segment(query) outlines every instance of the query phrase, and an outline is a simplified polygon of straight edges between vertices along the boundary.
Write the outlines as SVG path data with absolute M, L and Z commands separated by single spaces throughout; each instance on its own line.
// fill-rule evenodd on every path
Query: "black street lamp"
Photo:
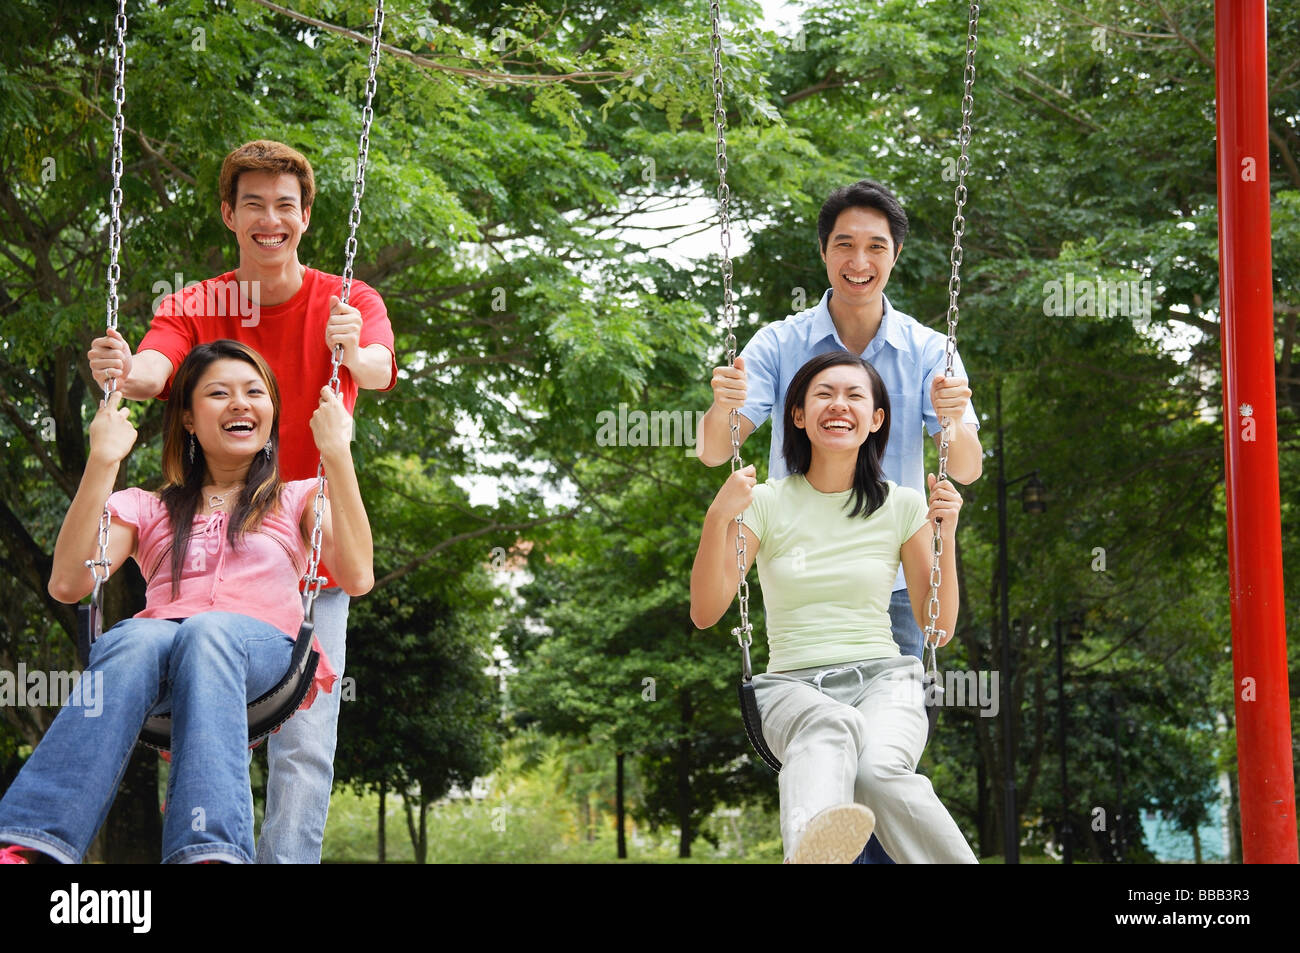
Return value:
M 1001 397 L 1001 379 L 995 385 L 997 426 L 998 487 L 998 573 L 1000 600 L 999 622 L 1002 676 L 999 680 L 1003 738 L 1004 814 L 1004 863 L 1019 863 L 1019 844 L 1015 776 L 1014 723 L 1011 701 L 1012 670 L 1009 629 L 1007 532 L 1007 491 L 1009 487 L 1028 480 L 1022 492 L 1022 509 L 1028 513 L 1043 513 L 1046 509 L 1046 489 L 1035 470 L 1011 480 L 1006 480 Z
M 1062 863 L 1073 864 L 1072 828 L 1070 818 L 1070 798 L 1068 780 L 1066 741 L 1067 736 L 1063 668 L 1063 641 L 1080 642 L 1083 638 L 1083 627 L 1081 614 L 1075 613 L 1066 621 L 1058 618 L 1055 622 L 1056 662 L 1058 682 L 1058 744 L 1061 780 L 1061 823 L 1059 833 L 1062 849 Z

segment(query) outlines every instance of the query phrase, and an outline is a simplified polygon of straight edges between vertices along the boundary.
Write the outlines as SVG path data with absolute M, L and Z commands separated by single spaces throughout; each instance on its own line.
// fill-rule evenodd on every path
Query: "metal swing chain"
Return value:
M 376 75 L 380 52 L 384 17 L 383 0 L 377 0 L 369 60 L 369 68 L 362 117 L 362 128 L 359 141 L 355 180 L 353 184 L 353 203 L 349 217 L 349 233 L 345 248 L 345 260 L 339 301 L 346 305 L 349 301 L 355 256 L 358 246 L 356 235 L 361 218 L 361 203 L 365 187 L 365 174 L 368 161 L 369 138 L 373 117 L 372 101 L 377 87 Z M 312 545 L 306 577 L 309 582 L 305 607 L 305 620 L 313 621 L 314 604 L 324 579 L 319 572 L 326 481 L 322 458 L 318 463 L 317 479 L 318 483 L 314 504 L 314 523 L 311 540 Z M 342 345 L 337 343 L 333 349 L 331 375 L 328 384 L 335 395 L 339 394 L 341 387 L 339 372 L 342 355 Z
M 730 254 L 729 188 L 726 181 L 727 161 L 724 129 L 726 121 L 721 57 L 722 49 L 719 2 L 712 0 L 710 5 L 711 21 L 711 47 L 713 59 L 714 122 L 717 134 L 715 154 L 719 183 L 717 192 L 719 207 L 722 275 L 723 281 L 723 317 L 727 332 L 725 342 L 727 363 L 734 368 L 737 349 L 735 307 L 732 289 L 733 265 Z M 743 528 L 743 513 L 737 514 L 736 559 L 740 613 L 740 625 L 731 630 L 742 650 L 742 673 L 745 681 L 749 681 L 752 675 L 749 651 L 753 638 L 748 613 L 749 592 L 746 577 L 747 546 Z M 729 413 L 729 426 L 732 452 L 729 468 L 733 474 L 744 465 L 740 455 L 739 412 L 733 408 Z
M 124 0 L 119 0 L 115 20 L 116 39 L 114 48 L 115 66 L 113 97 L 115 107 L 111 169 L 112 187 L 110 195 L 109 246 L 109 260 L 107 276 L 106 329 L 116 330 L 118 326 L 120 265 L 121 223 L 124 119 L 123 108 L 125 97 L 125 37 L 127 26 Z M 102 588 L 108 579 L 111 562 L 108 558 L 109 532 L 111 517 L 106 501 L 99 521 L 97 558 L 83 563 L 91 570 L 94 580 L 91 601 L 92 606 L 98 607 L 101 603 Z M 105 406 L 117 386 L 117 378 L 108 376 L 103 383 L 103 398 Z
M 969 169 L 968 147 L 970 143 L 979 3 L 969 4 L 969 16 L 962 105 L 962 121 L 958 135 L 960 153 L 957 164 L 957 184 L 954 195 L 956 210 L 953 222 L 953 245 L 950 256 L 949 304 L 947 310 L 948 332 L 945 345 L 945 377 L 952 377 L 954 372 L 956 332 L 959 317 L 958 300 L 961 285 L 960 270 L 963 255 L 962 240 L 965 228 L 965 219 L 962 212 L 967 199 L 965 177 Z M 941 586 L 940 558 L 943 552 L 943 542 L 937 524 L 932 539 L 932 559 L 929 598 L 927 608 L 929 623 L 925 629 L 926 675 L 937 678 L 937 642 L 947 634 L 937 626 L 940 606 L 938 593 Z M 947 479 L 947 470 L 951 427 L 959 423 L 945 417 L 940 440 L 937 483 Z
M 377 86 L 376 74 L 380 53 L 384 13 L 382 0 L 378 0 L 375 12 L 375 19 L 369 61 L 369 69 L 362 115 L 362 129 L 359 141 L 357 167 L 353 195 L 353 204 L 349 219 L 349 235 L 345 248 L 345 261 L 340 298 L 343 303 L 348 303 L 353 277 L 353 264 L 358 245 L 356 235 L 361 217 L 360 205 L 365 186 L 365 175 L 368 159 L 369 137 L 373 116 L 372 102 Z

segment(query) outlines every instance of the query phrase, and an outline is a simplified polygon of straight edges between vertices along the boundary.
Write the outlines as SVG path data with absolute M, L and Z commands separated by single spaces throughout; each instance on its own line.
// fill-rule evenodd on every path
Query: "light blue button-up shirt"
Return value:
M 942 429 L 929 397 L 931 380 L 944 374 L 946 336 L 894 308 L 882 294 L 883 312 L 880 328 L 861 355 L 880 373 L 890 399 L 890 435 L 882 461 L 885 478 L 915 489 L 928 499 L 924 467 L 925 432 L 934 435 Z M 828 306 L 832 291 L 828 289 L 815 307 L 760 328 L 742 351 L 747 379 L 747 400 L 740 412 L 758 428 L 771 416 L 773 421 L 769 458 L 769 481 L 789 475 L 782 455 L 784 407 L 788 387 L 798 370 L 812 357 L 845 347 L 835 327 Z M 979 425 L 973 403 L 968 403 L 962 422 Z M 967 377 L 959 355 L 954 355 L 954 375 Z M 906 586 L 901 567 L 894 590 Z

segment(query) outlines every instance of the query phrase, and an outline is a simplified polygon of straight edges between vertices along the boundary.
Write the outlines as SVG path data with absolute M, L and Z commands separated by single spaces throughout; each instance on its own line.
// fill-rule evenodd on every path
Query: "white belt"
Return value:
M 817 689 L 824 694 L 821 683 L 825 677 L 841 673 L 845 671 L 852 671 L 856 673 L 858 677 L 860 686 L 864 683 L 863 675 L 858 667 L 854 666 L 847 666 L 825 670 L 818 672 L 814 680 L 814 684 Z

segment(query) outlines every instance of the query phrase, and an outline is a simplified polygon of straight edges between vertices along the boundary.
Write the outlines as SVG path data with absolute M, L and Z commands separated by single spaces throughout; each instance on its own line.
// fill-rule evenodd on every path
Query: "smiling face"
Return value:
M 897 257 L 887 217 L 875 208 L 854 206 L 845 209 L 839 214 L 828 236 L 826 247 L 821 254 L 827 268 L 827 278 L 836 299 L 855 306 L 869 304 L 883 292 Z
M 185 429 L 196 436 L 209 465 L 236 465 L 249 459 L 266 445 L 274 428 L 275 406 L 267 385 L 254 365 L 242 360 L 223 358 L 215 361 L 202 373 L 190 396 L 189 408 L 182 417 Z
M 839 364 L 827 368 L 816 375 L 810 384 L 801 407 L 792 408 L 792 419 L 795 426 L 806 431 L 815 455 L 818 451 L 835 453 L 856 452 L 872 433 L 879 430 L 884 421 L 885 410 L 875 405 L 872 392 L 872 381 L 866 370 L 859 365 Z
M 235 205 L 222 202 L 222 216 L 227 226 L 236 234 L 242 261 L 267 267 L 275 267 L 296 260 L 296 251 L 302 235 L 307 230 L 311 209 L 301 207 L 302 186 L 297 177 L 291 174 L 249 171 L 240 174 L 236 186 Z

